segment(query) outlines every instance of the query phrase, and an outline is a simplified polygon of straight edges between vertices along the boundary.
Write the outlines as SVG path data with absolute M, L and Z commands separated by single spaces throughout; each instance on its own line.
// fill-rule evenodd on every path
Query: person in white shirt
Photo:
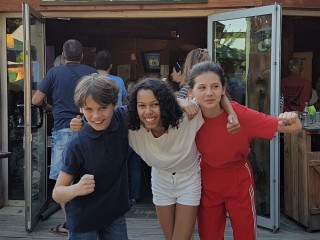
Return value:
M 200 111 L 193 119 L 189 121 L 178 104 L 176 99 L 172 92 L 165 83 L 156 79 L 147 79 L 138 83 L 130 98 L 128 106 L 129 116 L 129 135 L 129 141 L 131 146 L 152 169 L 152 176 L 151 181 L 152 185 L 153 201 L 156 206 L 157 214 L 166 240 L 167 239 L 191 239 L 197 215 L 198 206 L 200 202 L 201 190 L 199 155 L 195 142 L 195 135 L 204 122 Z

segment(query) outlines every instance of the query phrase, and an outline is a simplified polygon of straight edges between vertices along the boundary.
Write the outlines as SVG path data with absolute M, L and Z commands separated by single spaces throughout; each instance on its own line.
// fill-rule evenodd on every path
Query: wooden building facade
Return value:
M 213 55 L 213 28 L 216 38 L 220 37 L 220 43 L 230 40 L 229 44 L 222 46 L 219 51 L 214 53 L 213 59 L 227 65 L 225 70 L 230 76 L 229 80 L 234 90 L 234 98 L 254 109 L 271 114 L 277 114 L 279 91 L 280 79 L 288 74 L 288 63 L 291 58 L 298 56 L 306 60 L 306 76 L 312 81 L 320 72 L 320 30 L 320 1 L 298 0 L 279 0 L 276 5 L 272 0 L 199 0 L 180 0 L 186 3 L 176 3 L 166 0 L 151 4 L 142 0 L 134 4 L 120 3 L 116 4 L 101 0 L 88 0 L 88 4 L 81 3 L 70 5 L 64 0 L 26 0 L 25 3 L 41 15 L 39 19 L 45 26 L 36 37 L 44 38 L 44 42 L 34 42 L 30 47 L 31 57 L 38 60 L 31 64 L 33 72 L 43 68 L 37 76 L 39 82 L 46 70 L 53 66 L 54 58 L 62 52 L 62 45 L 68 39 L 78 39 L 85 47 L 84 63 L 93 66 L 95 53 L 103 49 L 108 49 L 113 57 L 113 74 L 119 75 L 128 83 L 148 75 L 156 75 L 169 81 L 172 67 L 176 61 L 183 61 L 190 50 L 197 48 L 208 48 Z M 25 205 L 26 180 L 31 185 L 39 186 L 37 177 L 39 172 L 37 164 L 26 167 L 25 144 L 25 130 L 18 127 L 25 111 L 20 107 L 25 101 L 25 66 L 23 51 L 25 47 L 23 28 L 22 0 L 12 0 L 0 2 L 0 45 L 1 53 L 0 62 L 0 89 L 1 93 L 0 106 L 0 150 L 4 152 L 13 152 L 11 156 L 0 163 L 0 183 L 3 183 L 2 194 L 0 185 L 0 196 L 6 206 Z M 252 161 L 257 183 L 257 209 L 262 218 L 257 220 L 259 224 L 277 231 L 279 225 L 275 219 L 270 223 L 263 219 L 278 218 L 278 211 L 286 204 L 281 196 L 277 196 L 277 187 L 272 191 L 272 185 L 280 186 L 279 193 L 283 196 L 283 169 L 282 146 L 278 149 L 280 138 L 276 136 L 276 143 L 256 141 L 252 146 Z M 251 28 L 246 32 L 241 32 L 241 26 L 238 30 L 227 32 L 234 27 L 231 18 L 223 18 L 223 13 L 232 16 L 233 11 L 240 11 L 234 15 L 240 19 L 244 11 L 252 9 L 250 16 L 240 23 Z M 155 53 L 160 55 L 158 71 L 149 72 L 144 63 L 145 53 Z M 263 8 L 282 8 L 278 15 L 278 32 L 272 31 L 270 21 L 275 22 L 273 14 L 262 15 Z M 45 137 L 44 153 L 37 155 L 46 159 L 45 170 L 50 161 L 50 145 Z M 37 199 L 48 196 L 40 189 L 30 190 L 31 198 Z M 271 40 L 273 44 L 275 34 L 281 42 L 276 51 L 272 51 Z M 212 25 L 210 20 L 215 13 L 224 19 Z M 47 119 L 44 131 L 50 136 L 50 115 Z M 38 20 L 33 17 L 28 20 L 36 26 Z M 30 180 L 25 174 L 26 169 L 30 171 Z M 230 64 L 237 67 L 231 70 L 227 68 Z M 38 131 L 32 139 L 41 142 L 37 137 Z M 276 159 L 275 164 L 269 163 L 269 159 Z M 254 17 L 255 8 L 259 16 Z M 269 205 L 276 198 L 273 207 Z M 43 44 L 44 50 L 38 48 Z M 277 172 L 274 177 L 271 172 Z

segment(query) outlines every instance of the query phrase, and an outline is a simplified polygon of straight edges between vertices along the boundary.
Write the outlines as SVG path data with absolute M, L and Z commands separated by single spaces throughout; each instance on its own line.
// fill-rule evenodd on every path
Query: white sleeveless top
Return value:
M 168 132 L 157 138 L 155 137 L 142 126 L 138 131 L 134 130 L 129 130 L 129 143 L 135 152 L 140 155 L 143 160 L 150 166 L 161 170 L 165 170 L 171 172 L 177 172 L 190 171 L 194 172 L 200 170 L 199 161 L 200 154 L 197 149 L 195 141 L 196 134 L 204 122 L 201 111 L 190 121 L 185 114 L 182 122 L 180 123 L 178 128 L 169 128 Z

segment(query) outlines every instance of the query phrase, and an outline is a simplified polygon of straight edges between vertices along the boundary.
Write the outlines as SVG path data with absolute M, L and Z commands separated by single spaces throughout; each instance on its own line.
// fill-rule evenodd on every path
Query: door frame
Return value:
M 277 4 L 269 5 L 270 6 L 257 7 L 241 10 L 209 15 L 208 18 L 208 31 L 207 40 L 209 53 L 215 61 L 215 57 L 213 49 L 215 37 L 214 24 L 215 21 L 231 20 L 234 19 L 264 15 L 272 15 L 272 32 L 271 64 L 270 100 L 271 98 L 270 107 L 270 114 L 276 116 L 279 114 L 280 110 L 279 106 L 280 94 L 280 84 L 281 78 L 280 74 L 281 54 L 281 31 L 282 9 L 281 5 Z M 280 148 L 279 150 L 280 137 L 277 132 L 270 144 L 270 218 L 259 216 L 257 216 L 257 225 L 270 229 L 271 229 L 275 232 L 278 231 L 280 224 Z
M 7 151 L 9 147 L 8 138 L 9 133 L 8 132 L 8 95 L 7 91 L 8 87 L 7 80 L 7 55 L 5 54 L 1 54 L 0 59 L 0 77 L 1 83 L 0 81 L 1 89 L 0 104 L 1 114 L 0 120 L 1 128 L 1 141 L 0 139 L 1 144 L 0 148 L 4 151 Z M 4 201 L 6 207 L 8 205 L 13 206 L 24 207 L 24 200 L 8 200 L 8 175 L 9 159 L 3 159 L 0 163 L 2 166 L 2 175 L 4 186 Z M 6 33 L 6 18 L 22 18 L 22 14 L 12 13 L 8 14 L 0 14 L 0 37 L 0 52 L 5 53 L 7 50 L 6 45 L 6 41 L 1 41 L 1 39 L 5 39 Z
M 40 159 L 36 158 L 37 161 L 36 166 L 42 165 L 43 169 L 38 170 L 41 180 L 36 181 L 37 188 L 33 186 L 34 175 L 33 173 L 37 171 L 33 169 L 33 164 L 32 147 L 34 140 L 35 134 L 32 133 L 32 105 L 31 101 L 32 97 L 32 70 L 31 57 L 32 53 L 31 44 L 32 35 L 30 25 L 31 27 L 30 17 L 31 17 L 40 23 L 43 35 L 41 36 L 42 44 L 43 51 L 41 55 L 43 58 L 39 59 L 44 61 L 42 65 L 43 66 L 42 73 L 45 74 L 45 28 L 43 16 L 26 3 L 22 3 L 23 36 L 24 40 L 23 42 L 24 50 L 24 139 L 23 143 L 24 147 L 24 158 L 25 168 L 24 175 L 25 203 L 25 227 L 27 231 L 32 231 L 40 218 L 40 216 L 47 206 L 47 158 L 46 123 L 39 128 L 44 139 L 43 145 L 38 147 L 43 154 L 45 159 Z M 35 188 L 40 191 L 40 186 L 44 186 L 43 199 L 40 199 L 40 204 L 36 201 L 37 205 L 33 204 L 33 193 L 33 189 Z M 43 164 L 38 164 L 41 160 L 46 162 Z M 46 122 L 46 118 L 44 118 L 44 122 Z M 45 76 L 39 76 L 42 78 Z M 38 194 L 39 197 L 42 194 Z

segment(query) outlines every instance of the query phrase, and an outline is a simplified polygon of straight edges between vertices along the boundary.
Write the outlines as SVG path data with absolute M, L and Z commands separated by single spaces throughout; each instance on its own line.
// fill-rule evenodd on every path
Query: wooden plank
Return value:
M 311 138 L 314 134 L 314 133 L 302 130 L 299 134 L 285 134 L 285 144 L 284 151 L 285 157 L 284 168 L 284 179 L 285 187 L 284 191 L 285 195 L 285 213 L 289 216 L 305 226 L 310 230 L 320 230 L 320 213 L 319 209 L 320 205 L 320 152 L 311 152 Z
M 306 131 L 301 131 L 298 138 L 298 145 L 294 146 L 298 146 L 299 152 L 299 158 L 297 159 L 298 165 L 298 179 L 297 177 L 298 185 L 298 206 L 296 206 L 298 210 L 298 216 L 299 222 L 306 226 L 308 226 L 309 216 L 308 193 L 308 158 L 307 151 L 311 149 L 311 144 L 310 135 L 306 133 L 308 132 Z
M 286 205 L 287 201 L 291 195 L 290 191 L 291 189 L 291 184 L 290 186 L 291 181 L 290 180 L 291 174 L 288 173 L 289 170 L 290 172 L 291 166 L 290 161 L 291 157 L 290 152 L 290 135 L 288 134 L 284 134 L 284 145 L 283 149 L 284 161 L 283 165 L 284 167 L 284 181 L 283 185 L 284 187 L 284 211 L 287 215 L 291 214 L 291 210 L 290 208 L 291 204 L 287 204 Z
M 49 232 L 50 227 L 57 225 L 63 221 L 63 215 L 61 211 L 56 212 L 45 221 L 39 221 L 33 232 L 29 233 L 24 230 L 24 209 L 15 207 L 6 207 L 1 209 L 0 210 L 0 239 L 9 239 L 13 238 L 18 239 L 28 239 L 32 240 L 41 239 L 66 239 L 66 237 L 61 236 Z M 308 233 L 305 228 L 304 228 L 282 215 L 280 221 L 280 231 L 276 234 L 269 230 L 258 228 L 258 240 L 264 240 L 320 240 L 320 232 L 312 233 Z M 127 219 L 128 236 L 130 240 L 162 240 L 163 238 L 157 217 L 152 219 L 141 216 L 138 218 L 131 217 Z M 225 240 L 233 240 L 233 235 L 230 220 L 227 219 L 225 234 Z M 144 209 L 149 210 L 153 208 L 153 204 L 138 204 L 134 205 L 131 211 L 138 209 Z M 198 240 L 200 239 L 196 227 L 194 239 Z
M 298 203 L 296 192 L 297 192 L 297 170 L 296 161 L 294 156 L 298 157 L 298 148 L 294 148 L 290 146 L 297 146 L 297 142 L 298 134 L 285 134 L 284 137 L 284 205 L 285 213 L 289 216 L 298 221 L 298 217 L 296 211 Z
M 309 229 L 312 230 L 319 230 L 320 228 L 320 166 L 319 168 L 320 162 L 320 152 L 310 152 L 308 153 L 309 165 L 309 182 L 308 186 L 309 190 L 309 202 L 308 202 L 310 210 Z

